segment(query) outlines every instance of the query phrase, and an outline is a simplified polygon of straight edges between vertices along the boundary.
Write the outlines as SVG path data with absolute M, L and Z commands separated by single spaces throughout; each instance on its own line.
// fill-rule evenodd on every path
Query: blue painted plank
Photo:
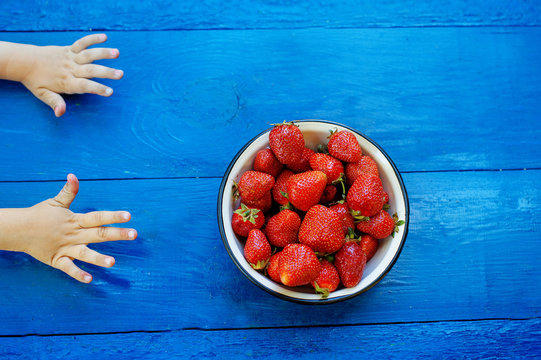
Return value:
M 490 359 L 511 358 L 538 358 L 541 354 L 541 319 L 536 318 L 527 320 L 501 320 L 466 322 L 448 322 L 405 324 L 393 324 L 362 326 L 300 328 L 202 331 L 198 330 L 176 331 L 161 333 L 142 333 L 40 337 L 0 338 L 0 357 L 12 359 L 64 359 L 68 358 L 114 360 L 139 358 L 164 359 L 180 358 L 207 359 L 333 359 L 351 356 L 375 359 L 408 359 L 431 358 L 445 359 L 470 358 Z
M 96 276 L 92 285 L 77 283 L 58 271 L 40 264 L 25 255 L 4 252 L 0 254 L 0 335 L 88 333 L 145 330 L 177 330 L 191 328 L 209 329 L 380 323 L 397 322 L 538 317 L 541 310 L 541 293 L 536 285 L 541 283 L 539 235 L 541 231 L 541 171 L 505 171 L 499 172 L 404 173 L 404 180 L 410 196 L 411 217 L 409 235 L 399 259 L 388 275 L 376 286 L 364 294 L 338 304 L 315 307 L 290 303 L 268 294 L 254 285 L 240 273 L 228 256 L 221 241 L 216 221 L 216 196 L 221 179 L 84 181 L 74 205 L 74 211 L 96 209 L 127 209 L 133 212 L 132 226 L 139 230 L 140 238 L 134 242 L 98 244 L 94 248 L 116 256 L 117 262 L 113 269 L 99 270 L 90 266 L 85 268 Z M 62 184 L 57 182 L 39 183 L 0 183 L 1 202 L 4 207 L 28 206 L 56 193 Z
M 426 28 L 422 29 L 304 30 L 264 31 L 126 32 L 110 34 L 109 46 L 120 48 L 120 59 L 106 62 L 126 71 L 123 81 L 105 81 L 116 90 L 113 96 L 107 99 L 91 95 L 68 97 L 68 113 L 59 119 L 19 84 L 0 81 L 0 180 L 38 180 L 61 179 L 58 175 L 70 170 L 87 179 L 109 178 L 222 176 L 230 160 L 243 144 L 273 123 L 285 119 L 323 118 L 353 126 L 377 141 L 395 161 L 401 171 L 530 168 L 541 168 L 540 126 L 541 108 L 538 104 L 541 97 L 541 28 Z M 84 33 L 3 33 L 3 40 L 41 44 L 69 44 Z
M 393 27 L 416 26 L 465 26 L 524 25 L 533 26 L 541 24 L 541 6 L 536 0 L 502 0 L 497 2 L 453 0 L 444 2 L 432 0 L 407 1 L 385 0 L 375 2 L 347 0 L 337 1 L 301 1 L 295 2 L 242 0 L 230 2 L 216 0 L 194 1 L 149 0 L 133 2 L 128 0 L 114 2 L 103 0 L 89 2 L 80 0 L 68 2 L 41 0 L 19 2 L 0 2 L 0 30 L 17 31 L 78 30 L 101 29 L 124 30 L 203 29 L 252 29 L 316 27 Z

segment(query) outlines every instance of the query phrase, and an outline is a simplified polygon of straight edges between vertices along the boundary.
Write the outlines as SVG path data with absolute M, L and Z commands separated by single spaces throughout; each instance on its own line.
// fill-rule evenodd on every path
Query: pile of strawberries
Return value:
M 239 237 L 245 239 L 244 256 L 253 268 L 263 272 L 276 282 L 290 287 L 310 285 L 324 297 L 341 286 L 354 288 L 361 280 L 366 262 L 376 253 L 379 244 L 378 240 L 393 235 L 404 222 L 387 212 L 389 197 L 383 188 L 376 163 L 368 155 L 363 155 L 362 150 L 354 134 L 348 131 L 331 131 L 327 145 L 320 144 L 318 152 L 306 147 L 302 131 L 293 123 L 285 123 L 274 126 L 269 135 L 270 148 L 259 151 L 254 160 L 253 169 L 243 173 L 234 190 L 235 196 L 241 198 L 241 205 L 232 216 L 232 228 Z

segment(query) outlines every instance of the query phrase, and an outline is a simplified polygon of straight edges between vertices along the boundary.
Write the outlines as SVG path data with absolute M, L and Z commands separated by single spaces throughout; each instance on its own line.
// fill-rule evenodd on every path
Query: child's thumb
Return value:
M 79 182 L 76 176 L 70 173 L 67 177 L 67 181 L 62 189 L 54 198 L 55 201 L 60 204 L 65 208 L 69 208 L 74 199 L 78 192 L 79 188 Z
M 66 105 L 64 99 L 59 94 L 44 88 L 36 90 L 35 94 L 39 99 L 51 107 L 55 113 L 56 117 L 60 117 L 65 113 L 66 109 Z

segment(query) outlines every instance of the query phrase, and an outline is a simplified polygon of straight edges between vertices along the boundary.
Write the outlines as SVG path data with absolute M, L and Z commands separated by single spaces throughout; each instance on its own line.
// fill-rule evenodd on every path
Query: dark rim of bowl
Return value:
M 346 300 L 354 297 L 369 290 L 383 279 L 395 264 L 402 250 L 408 234 L 409 220 L 409 201 L 406 189 L 400 173 L 397 167 L 389 156 L 376 142 L 357 130 L 349 126 L 332 121 L 313 119 L 307 119 L 303 120 L 295 120 L 295 123 L 310 122 L 316 122 L 340 126 L 349 130 L 361 136 L 374 145 L 386 158 L 391 165 L 400 185 L 402 192 L 405 205 L 405 216 L 404 233 L 400 245 L 391 262 L 378 278 L 375 279 L 371 284 L 361 291 L 351 294 L 328 299 L 301 299 L 288 296 L 270 289 L 264 286 L 260 283 L 245 270 L 234 255 L 228 243 L 223 221 L 222 204 L 223 194 L 228 178 L 233 167 L 237 160 L 246 149 L 257 139 L 264 134 L 270 132 L 270 128 L 258 134 L 240 149 L 230 163 L 226 170 L 221 183 L 218 195 L 218 220 L 220 233 L 225 247 L 230 257 L 241 272 L 254 284 L 267 292 L 284 300 L 302 304 L 321 305 L 334 303 Z

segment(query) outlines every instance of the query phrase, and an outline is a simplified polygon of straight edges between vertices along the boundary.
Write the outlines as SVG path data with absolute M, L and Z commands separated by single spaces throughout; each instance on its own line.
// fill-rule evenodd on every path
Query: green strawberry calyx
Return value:
M 314 286 L 316 293 L 317 293 L 321 294 L 321 298 L 324 299 L 325 299 L 329 296 L 330 292 L 328 288 L 323 288 L 318 285 L 317 282 L 314 282 Z
M 317 153 L 327 154 L 327 155 L 329 154 L 327 145 L 323 144 L 318 144 L 317 149 Z
M 399 220 L 397 213 L 394 213 L 392 217 L 395 222 L 395 226 L 392 233 L 392 237 L 394 238 L 395 232 L 396 234 L 399 230 L 399 227 L 405 224 L 405 221 L 403 220 Z
M 370 220 L 370 218 L 366 216 L 361 215 L 360 211 L 352 210 L 350 210 L 350 214 L 351 214 L 355 221 L 355 223 L 362 222 L 366 222 Z
M 238 183 L 234 181 L 233 180 L 232 191 L 232 195 L 234 200 L 236 200 L 240 198 L 240 193 L 238 187 Z
M 259 215 L 260 210 L 258 209 L 253 209 L 246 206 L 245 204 L 241 203 L 241 208 L 238 209 L 233 212 L 236 213 L 242 216 L 242 220 L 245 222 L 247 221 L 255 225 L 256 221 L 256 219 Z
M 296 126 L 299 127 L 296 123 L 297 122 L 300 120 L 291 120 L 289 121 L 285 120 L 281 123 L 272 123 L 269 125 L 273 126 L 290 125 Z
M 264 269 L 269 261 L 269 259 L 265 259 L 267 260 L 261 260 L 256 263 L 257 264 L 250 263 L 251 267 L 256 270 L 259 270 Z
M 332 129 L 330 129 L 329 132 L 330 133 L 328 137 L 327 135 L 327 137 L 329 140 L 334 134 L 338 132 L 338 129 L 336 128 Z

